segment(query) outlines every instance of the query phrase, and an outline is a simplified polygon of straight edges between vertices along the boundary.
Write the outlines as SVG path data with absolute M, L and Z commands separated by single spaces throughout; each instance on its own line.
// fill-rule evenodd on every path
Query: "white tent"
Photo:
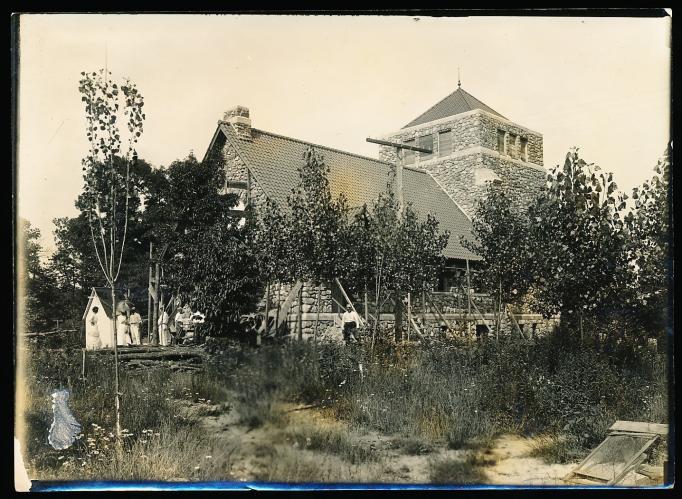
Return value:
M 100 348 L 109 348 L 113 347 L 113 339 L 111 307 L 111 290 L 108 288 L 93 288 L 83 315 L 82 320 L 85 321 L 85 348 L 89 350 Z M 117 293 L 117 302 L 121 302 L 125 299 L 118 290 Z M 93 317 L 96 317 L 96 321 L 92 321 Z M 98 311 L 94 312 L 96 306 Z

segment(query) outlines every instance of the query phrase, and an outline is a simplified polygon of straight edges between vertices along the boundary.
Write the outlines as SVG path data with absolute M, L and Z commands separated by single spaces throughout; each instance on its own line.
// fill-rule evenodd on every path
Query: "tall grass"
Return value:
M 667 387 L 664 358 L 654 352 L 639 352 L 635 365 L 582 346 L 556 344 L 550 336 L 531 344 L 485 342 L 473 347 L 449 341 L 413 346 L 379 344 L 373 353 L 366 344 L 352 347 L 322 342 L 316 345 L 301 342 L 265 347 L 248 355 L 244 365 L 231 379 L 232 386 L 240 395 L 240 410 L 262 421 L 273 418 L 273 409 L 279 402 L 290 401 L 327 406 L 341 419 L 353 425 L 413 438 L 426 443 L 445 442 L 452 448 L 489 445 L 494 436 L 502 432 L 565 434 L 576 449 L 587 450 L 603 438 L 608 427 L 617 419 L 667 422 Z
M 214 442 L 212 437 L 201 430 L 195 418 L 180 413 L 174 401 L 178 398 L 197 400 L 221 399 L 224 395 L 207 380 L 159 369 L 136 372 L 121 371 L 123 452 L 119 455 L 114 444 L 113 366 L 111 356 L 103 353 L 90 355 L 87 360 L 85 380 L 81 376 L 82 359 L 80 349 L 27 349 L 27 372 L 18 379 L 23 383 L 24 407 L 24 447 L 30 476 L 37 479 L 84 480 L 90 479 L 183 480 L 197 479 L 219 473 L 213 478 L 225 478 L 225 470 L 206 458 Z M 47 437 L 52 418 L 51 393 L 61 387 L 70 389 L 69 407 L 83 428 L 81 435 L 70 449 L 56 452 L 48 443 Z

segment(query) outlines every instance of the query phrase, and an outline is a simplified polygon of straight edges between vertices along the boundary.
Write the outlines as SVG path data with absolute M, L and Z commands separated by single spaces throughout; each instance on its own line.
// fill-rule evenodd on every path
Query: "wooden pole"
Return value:
M 401 216 L 404 210 L 403 185 L 403 157 L 404 153 L 402 148 L 397 148 L 396 177 L 396 191 L 399 209 Z
M 471 308 L 471 297 L 470 274 L 469 261 L 470 260 L 466 259 L 466 266 L 467 296 L 467 336 L 470 337 L 471 335 L 471 324 L 470 320 Z
M 160 291 L 160 264 L 157 259 L 157 262 L 155 263 L 154 276 L 154 287 L 156 295 L 153 305 L 152 321 L 152 325 L 151 330 L 152 331 L 151 342 L 154 345 L 158 345 L 159 341 L 158 330 L 159 305 Z
M 147 326 L 146 330 L 148 339 L 147 340 L 148 344 L 152 343 L 151 342 L 151 314 L 152 298 L 150 290 L 152 286 L 152 249 L 153 245 L 150 241 L 149 248 L 149 261 L 150 259 L 149 267 L 148 290 L 148 296 L 147 319 Z
M 85 375 L 86 367 L 85 369 L 86 355 L 86 348 L 83 348 L 82 351 L 82 378 L 85 379 Z
M 368 318 L 369 314 L 368 309 L 368 294 L 367 289 L 365 286 L 364 299 L 364 314 L 365 322 L 368 322 Z
M 160 286 L 159 289 L 159 312 L 158 312 L 162 325 L 158 330 L 158 335 L 159 343 L 161 343 L 161 331 L 164 331 L 164 339 L 165 341 L 166 329 L 163 325 L 163 318 L 165 310 L 164 299 L 163 293 L 160 290 Z
M 303 339 L 302 326 L 302 296 L 303 288 L 304 284 L 302 284 L 299 290 L 298 303 L 298 317 L 297 315 L 298 323 L 298 339 L 301 340 Z

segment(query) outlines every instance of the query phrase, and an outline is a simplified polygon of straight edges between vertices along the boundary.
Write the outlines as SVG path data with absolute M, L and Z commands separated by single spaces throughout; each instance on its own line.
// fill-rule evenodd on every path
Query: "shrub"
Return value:
M 463 458 L 449 457 L 433 459 L 429 462 L 430 474 L 429 472 L 430 483 L 439 484 L 456 484 L 461 485 L 480 484 L 486 482 L 486 476 L 481 468 L 481 464 L 474 453 L 470 452 Z

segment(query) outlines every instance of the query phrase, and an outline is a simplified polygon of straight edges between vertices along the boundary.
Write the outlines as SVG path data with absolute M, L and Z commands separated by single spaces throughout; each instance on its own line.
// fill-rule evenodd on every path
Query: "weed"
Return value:
M 430 472 L 430 482 L 436 484 L 453 484 L 464 485 L 485 483 L 486 479 L 486 474 L 481 470 L 481 465 L 477 463 L 473 453 L 461 458 L 449 457 L 434 459 L 429 462 Z

